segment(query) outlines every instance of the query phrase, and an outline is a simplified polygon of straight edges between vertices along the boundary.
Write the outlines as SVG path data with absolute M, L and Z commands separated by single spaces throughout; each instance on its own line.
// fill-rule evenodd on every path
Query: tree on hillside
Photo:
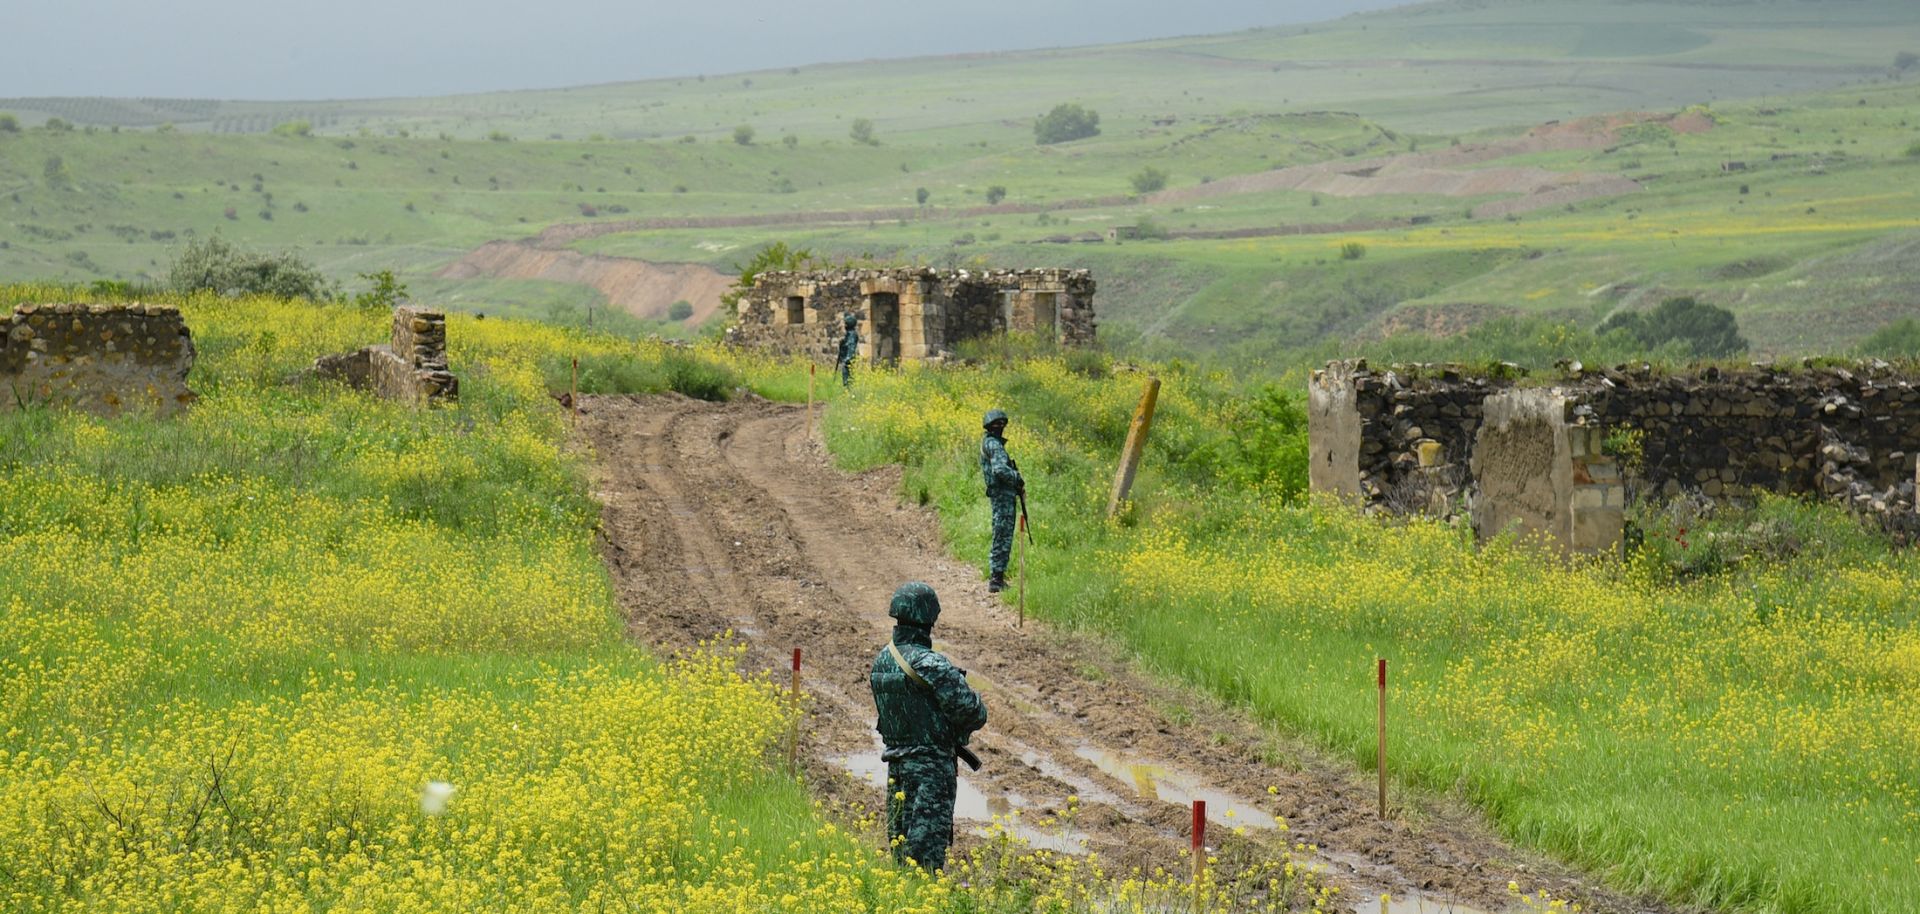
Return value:
M 1129 179 L 1136 193 L 1143 194 L 1151 193 L 1164 189 L 1168 183 L 1169 174 L 1164 170 L 1148 165 Z
M 0 113 L 0 133 L 16 133 L 20 132 L 20 125 L 16 116 L 10 113 Z
M 693 305 L 684 299 L 673 302 L 668 309 L 667 315 L 670 320 L 677 321 L 684 321 L 691 317 L 694 311 Z
M 46 158 L 43 164 L 43 175 L 49 187 L 59 188 L 68 186 L 71 182 L 73 175 L 61 156 L 53 155 Z
M 50 117 L 44 123 L 44 128 L 49 132 L 70 132 L 74 129 L 72 123 L 57 117 Z
M 1004 200 L 1007 195 L 1007 189 L 1001 185 L 991 185 L 986 189 L 985 194 L 986 202 L 990 205 L 995 205 Z
M 336 297 L 334 287 L 318 270 L 293 253 L 265 254 L 240 248 L 215 235 L 191 242 L 170 267 L 168 279 L 169 288 L 184 294 L 199 291 L 210 291 L 229 298 L 252 294 L 319 301 Z
M 1049 145 L 1099 135 L 1099 114 L 1076 103 L 1063 103 L 1056 106 L 1048 113 L 1036 119 L 1034 129 L 1037 145 Z
M 850 130 L 850 137 L 856 142 L 866 145 L 879 145 L 873 134 L 874 127 L 873 122 L 866 118 L 857 118 L 852 123 Z
M 744 124 L 734 127 L 732 136 L 735 143 L 744 146 L 752 145 L 755 134 L 754 128 L 749 125 Z
M 773 242 L 759 249 L 747 263 L 733 265 L 739 272 L 735 282 L 721 298 L 723 305 L 730 309 L 735 307 L 742 296 L 751 289 L 759 274 L 770 271 L 799 270 L 813 260 L 814 254 L 808 249 L 793 249 L 784 242 Z
M 1748 350 L 1748 343 L 1740 334 L 1735 316 L 1727 309 L 1701 302 L 1690 296 L 1668 298 L 1650 312 L 1618 312 L 1600 325 L 1598 332 L 1603 335 L 1616 331 L 1623 331 L 1646 349 L 1657 349 L 1670 342 L 1681 342 L 1691 356 L 1703 358 L 1723 358 Z
M 916 189 L 916 200 L 918 204 L 922 206 L 926 205 L 930 197 L 930 191 L 924 187 L 920 187 Z

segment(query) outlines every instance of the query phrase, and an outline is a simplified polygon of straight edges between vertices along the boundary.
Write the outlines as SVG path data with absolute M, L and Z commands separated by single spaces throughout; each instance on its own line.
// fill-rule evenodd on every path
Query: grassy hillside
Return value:
M 259 246 L 295 247 L 338 279 L 393 268 L 424 294 L 476 310 L 581 319 L 602 292 L 514 275 L 457 284 L 432 275 L 480 243 L 578 223 L 554 244 L 599 254 L 726 267 L 779 238 L 838 257 L 926 263 L 1065 264 L 1096 268 L 1109 338 L 1167 352 L 1200 350 L 1299 356 L 1329 344 L 1410 330 L 1451 331 L 1492 315 L 1529 315 L 1594 324 L 1612 310 L 1689 292 L 1735 309 L 1756 345 L 1777 352 L 1843 347 L 1915 308 L 1908 261 L 1914 143 L 1920 143 L 1920 67 L 1895 72 L 1898 53 L 1920 48 L 1920 8 L 1892 0 L 1776 3 L 1432 3 L 1305 26 L 1111 46 L 846 64 L 489 96 L 312 103 L 0 99 L 26 129 L 0 133 L 0 274 L 73 282 L 156 279 L 185 239 L 215 232 Z M 1673 111 L 1704 104 L 1718 125 L 1704 132 L 1632 131 L 1586 149 L 1506 153 L 1360 194 L 1261 185 L 1281 168 L 1526 143 L 1528 127 L 1613 111 Z M 1099 110 L 1101 134 L 1061 145 L 1035 145 L 1032 119 L 1063 100 Z M 1605 179 L 1628 190 L 1503 216 L 1535 186 Z M 1146 224 L 1171 238 L 1117 246 L 1085 244 L 1111 227 Z M 1166 192 L 1140 197 L 1132 179 L 1151 167 L 1168 173 Z M 1498 171 L 1504 178 L 1449 191 L 1465 173 Z M 854 141 L 850 127 L 869 118 L 875 144 Z M 79 130 L 38 127 L 50 115 L 73 120 Z M 1363 244 L 1364 259 L 1340 260 L 1346 242 Z M 269 132 L 304 120 L 308 136 Z M 1811 308 L 1835 315 L 1817 323 L 1797 319 Z

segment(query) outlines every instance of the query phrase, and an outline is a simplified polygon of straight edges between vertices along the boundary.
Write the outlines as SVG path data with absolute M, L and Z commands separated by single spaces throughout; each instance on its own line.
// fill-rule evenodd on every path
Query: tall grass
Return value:
M 1508 836 L 1590 868 L 1620 887 L 1720 910 L 1808 912 L 1920 910 L 1920 638 L 1910 584 L 1920 565 L 1833 508 L 1773 501 L 1753 513 L 1684 525 L 1650 523 L 1649 542 L 1633 561 L 1565 562 L 1523 542 L 1476 545 L 1465 531 L 1430 522 L 1379 523 L 1298 498 L 1301 430 L 1287 410 L 1252 410 L 1256 394 L 1216 376 L 1170 371 L 1132 508 L 1115 523 L 1103 517 L 1110 475 L 1137 388 L 1134 377 L 1091 379 L 1045 361 L 980 372 L 919 372 L 871 379 L 829 414 L 828 442 L 849 465 L 906 462 L 906 496 L 939 505 L 945 532 L 960 555 L 985 563 L 988 518 L 974 457 L 979 411 L 998 405 L 1013 414 L 1009 448 L 1026 471 L 1038 544 L 1030 554 L 1030 613 L 1119 640 L 1142 661 L 1370 768 L 1373 657 L 1392 659 L 1395 779 L 1403 785 L 1463 794 L 1486 810 Z M 1279 468 L 1249 472 L 1244 460 L 1277 455 Z

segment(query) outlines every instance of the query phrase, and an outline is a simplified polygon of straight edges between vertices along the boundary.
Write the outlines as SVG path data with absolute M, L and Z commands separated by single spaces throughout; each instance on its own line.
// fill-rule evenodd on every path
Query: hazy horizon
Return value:
M 1403 5 L 1409 0 L 1201 0 L 1173 7 L 1151 0 L 1111 0 L 1090 13 L 1085 3 L 985 0 L 966 9 L 942 8 L 946 21 L 927 23 L 915 7 L 881 0 L 819 0 L 809 5 L 738 0 L 650 9 L 606 0 L 559 0 L 531 15 L 525 5 L 494 0 L 381 3 L 370 0 L 343 0 L 328 7 L 297 5 L 268 11 L 242 0 L 188 0 L 173 6 L 121 0 L 29 0 L 12 14 L 10 52 L 0 59 L 0 97 L 95 96 L 294 100 L 437 95 L 559 87 L 884 58 L 1045 48 L 1153 39 L 1331 19 L 1359 11 Z

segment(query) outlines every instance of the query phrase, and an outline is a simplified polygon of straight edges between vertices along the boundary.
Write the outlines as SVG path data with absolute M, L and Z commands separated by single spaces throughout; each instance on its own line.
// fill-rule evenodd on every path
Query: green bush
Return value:
M 1007 197 L 1007 189 L 1001 185 L 991 185 L 986 189 L 985 194 L 986 202 L 990 205 L 996 205 Z
M 1342 259 L 1350 261 L 1362 259 L 1366 254 L 1367 250 L 1365 245 L 1359 242 L 1348 242 L 1341 245 L 1340 252 Z
M 1099 135 L 1099 116 L 1097 112 L 1074 103 L 1061 103 L 1046 114 L 1036 119 L 1034 129 L 1037 145 L 1050 145 Z
M 209 290 L 226 298 L 253 294 L 321 301 L 337 297 L 334 287 L 317 269 L 290 251 L 268 254 L 241 249 L 217 235 L 191 242 L 170 267 L 168 286 L 181 294 Z
M 1701 358 L 1724 358 L 1747 350 L 1749 343 L 1739 334 L 1736 317 L 1730 311 L 1686 296 L 1667 299 L 1654 309 L 1646 313 L 1628 311 L 1616 313 L 1601 324 L 1597 331 L 1602 335 L 1621 330 L 1647 349 L 1658 349 L 1670 343 L 1680 343 L 1684 348 L 1684 354 Z
M 691 303 L 685 300 L 679 300 L 672 303 L 667 312 L 668 319 L 675 321 L 684 321 L 692 316 L 694 309 Z
M 1147 166 L 1130 178 L 1130 182 L 1136 193 L 1145 194 L 1161 190 L 1166 187 L 1170 175 L 1164 170 L 1151 166 Z
M 399 282 L 391 270 L 383 270 L 375 272 L 358 274 L 358 278 L 369 281 L 372 285 L 369 289 L 355 296 L 354 303 L 360 308 L 371 311 L 390 311 L 407 297 L 407 289 L 404 283 Z
M 1905 152 L 1906 156 L 1913 158 L 1920 158 L 1920 141 L 1916 141 L 1908 146 Z
M 0 133 L 16 133 L 20 132 L 20 124 L 17 117 L 10 113 L 0 113 Z
M 866 118 L 856 118 L 852 123 L 850 130 L 850 136 L 855 142 L 865 145 L 879 145 L 873 134 L 873 122 Z
M 924 187 L 918 187 L 915 192 L 916 202 L 922 206 L 926 205 L 930 197 L 930 193 L 928 189 Z
M 1864 356 L 1905 359 L 1920 359 L 1920 320 L 1909 317 L 1894 322 L 1874 332 L 1857 347 L 1857 353 Z
M 689 397 L 711 401 L 727 401 L 741 382 L 737 375 L 727 367 L 681 351 L 675 350 L 668 353 L 663 361 L 668 388 Z
M 291 120 L 275 126 L 272 131 L 275 135 L 291 137 L 308 137 L 312 135 L 312 124 L 306 120 Z
M 736 144 L 744 146 L 752 145 L 756 131 L 751 125 L 742 124 L 735 127 L 732 133 L 733 140 Z

